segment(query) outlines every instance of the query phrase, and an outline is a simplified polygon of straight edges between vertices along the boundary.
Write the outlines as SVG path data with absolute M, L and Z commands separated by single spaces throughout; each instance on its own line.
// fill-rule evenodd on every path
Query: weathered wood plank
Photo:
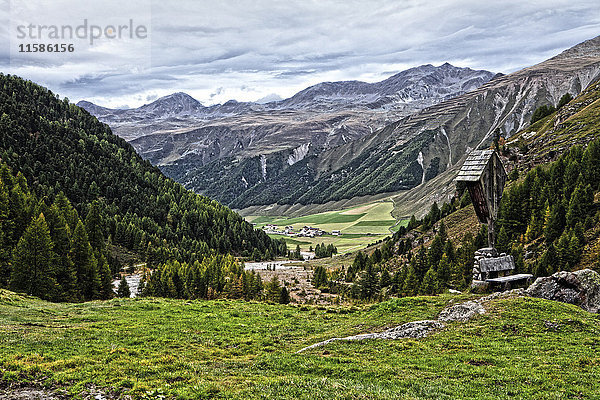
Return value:
M 514 259 L 512 255 L 506 255 L 506 256 L 487 258 L 483 258 L 479 260 L 480 271 L 485 273 L 489 272 L 493 272 L 510 271 L 515 269 Z

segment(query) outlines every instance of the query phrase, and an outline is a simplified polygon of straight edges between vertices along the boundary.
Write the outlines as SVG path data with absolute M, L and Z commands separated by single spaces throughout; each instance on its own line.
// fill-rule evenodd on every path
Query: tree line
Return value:
M 156 168 L 136 154 L 132 147 L 89 113 L 42 87 L 14 76 L 0 74 L 0 158 L 27 186 L 32 199 L 45 202 L 49 207 L 58 201 L 68 201 L 77 215 L 87 216 L 90 209 L 94 207 L 98 229 L 88 235 L 93 250 L 91 254 L 102 270 L 107 262 L 111 273 L 116 273 L 123 261 L 114 257 L 120 252 L 106 251 L 99 255 L 97 243 L 103 240 L 108 250 L 122 248 L 134 253 L 140 261 L 146 261 L 154 267 L 172 260 L 192 264 L 217 254 L 230 254 L 249 258 L 254 254 L 263 259 L 286 254 L 287 248 L 284 241 L 273 240 L 260 230 L 256 230 L 240 216 L 217 202 L 189 191 L 165 176 Z M 19 227 L 10 234 L 12 242 L 4 248 L 4 264 L 14 266 L 12 254 L 25 230 L 33 220 L 37 221 L 36 235 L 45 236 L 43 222 L 33 211 L 37 206 L 30 206 L 28 214 L 16 215 L 12 223 Z M 53 232 L 48 213 L 44 212 L 43 216 L 52 236 Z M 90 293 L 67 298 L 72 299 L 90 299 Z M 77 223 L 69 225 L 70 235 L 74 236 Z M 5 186 L 13 185 L 3 176 Z M 72 259 L 76 268 L 80 268 L 79 263 Z M 53 241 L 55 251 L 60 245 Z
M 61 191 L 50 204 L 47 198 L 39 198 L 31 192 L 24 177 L 20 172 L 14 176 L 6 164 L 0 162 L 0 286 L 53 301 L 79 301 L 97 299 L 107 299 L 112 297 L 112 276 L 107 260 L 105 243 L 101 231 L 98 202 L 90 206 L 86 217 L 82 220 L 74 207 Z
M 264 285 L 259 274 L 253 270 L 246 271 L 243 264 L 238 263 L 232 255 L 215 255 L 193 263 L 183 263 L 176 261 L 171 261 L 161 265 L 150 275 L 146 279 L 142 293 L 144 295 L 186 299 L 210 299 L 223 298 L 253 300 L 262 300 L 286 304 L 291 301 L 286 285 L 281 285 L 276 275 Z
M 600 139 L 595 139 L 589 143 L 587 147 L 575 146 L 563 154 L 555 162 L 539 166 L 527 173 L 522 180 L 514 184 L 504 192 L 499 211 L 497 246 L 499 250 L 522 257 L 526 247 L 531 261 L 524 268 L 524 272 L 530 272 L 537 276 L 545 276 L 560 270 L 572 270 L 578 263 L 587 241 L 585 232 L 598 224 L 600 217 L 597 204 L 594 203 L 594 195 L 600 188 Z

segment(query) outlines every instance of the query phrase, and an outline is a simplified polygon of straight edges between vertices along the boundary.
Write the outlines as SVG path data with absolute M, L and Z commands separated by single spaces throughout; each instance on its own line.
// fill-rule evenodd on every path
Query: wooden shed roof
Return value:
M 479 180 L 494 152 L 494 150 L 474 150 L 468 156 L 460 170 L 455 180 L 457 181 L 474 182 Z

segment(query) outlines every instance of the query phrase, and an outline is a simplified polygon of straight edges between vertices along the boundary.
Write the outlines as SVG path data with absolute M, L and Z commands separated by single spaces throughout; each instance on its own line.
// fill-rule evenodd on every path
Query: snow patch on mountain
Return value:
M 425 183 L 425 172 L 424 162 L 423 164 L 424 159 L 422 151 L 420 151 L 418 155 L 417 160 L 418 163 L 421 167 L 423 171 L 421 184 Z
M 289 155 L 288 160 L 288 165 L 293 165 L 298 162 L 304 159 L 308 153 L 310 145 L 310 143 L 306 143 L 296 148 L 294 148 L 293 153 Z
M 260 158 L 261 167 L 262 175 L 263 180 L 266 180 L 267 172 L 267 162 L 266 157 L 265 155 L 261 155 Z

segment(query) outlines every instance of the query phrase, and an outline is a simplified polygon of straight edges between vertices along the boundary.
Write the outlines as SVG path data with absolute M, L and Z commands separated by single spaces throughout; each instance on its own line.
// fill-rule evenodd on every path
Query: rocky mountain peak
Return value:
M 164 116 L 176 114 L 193 114 L 205 108 L 201 103 L 186 93 L 181 92 L 178 92 L 162 97 L 148 104 L 142 106 L 137 109 L 138 110 L 146 112 L 150 112 L 158 116 Z

